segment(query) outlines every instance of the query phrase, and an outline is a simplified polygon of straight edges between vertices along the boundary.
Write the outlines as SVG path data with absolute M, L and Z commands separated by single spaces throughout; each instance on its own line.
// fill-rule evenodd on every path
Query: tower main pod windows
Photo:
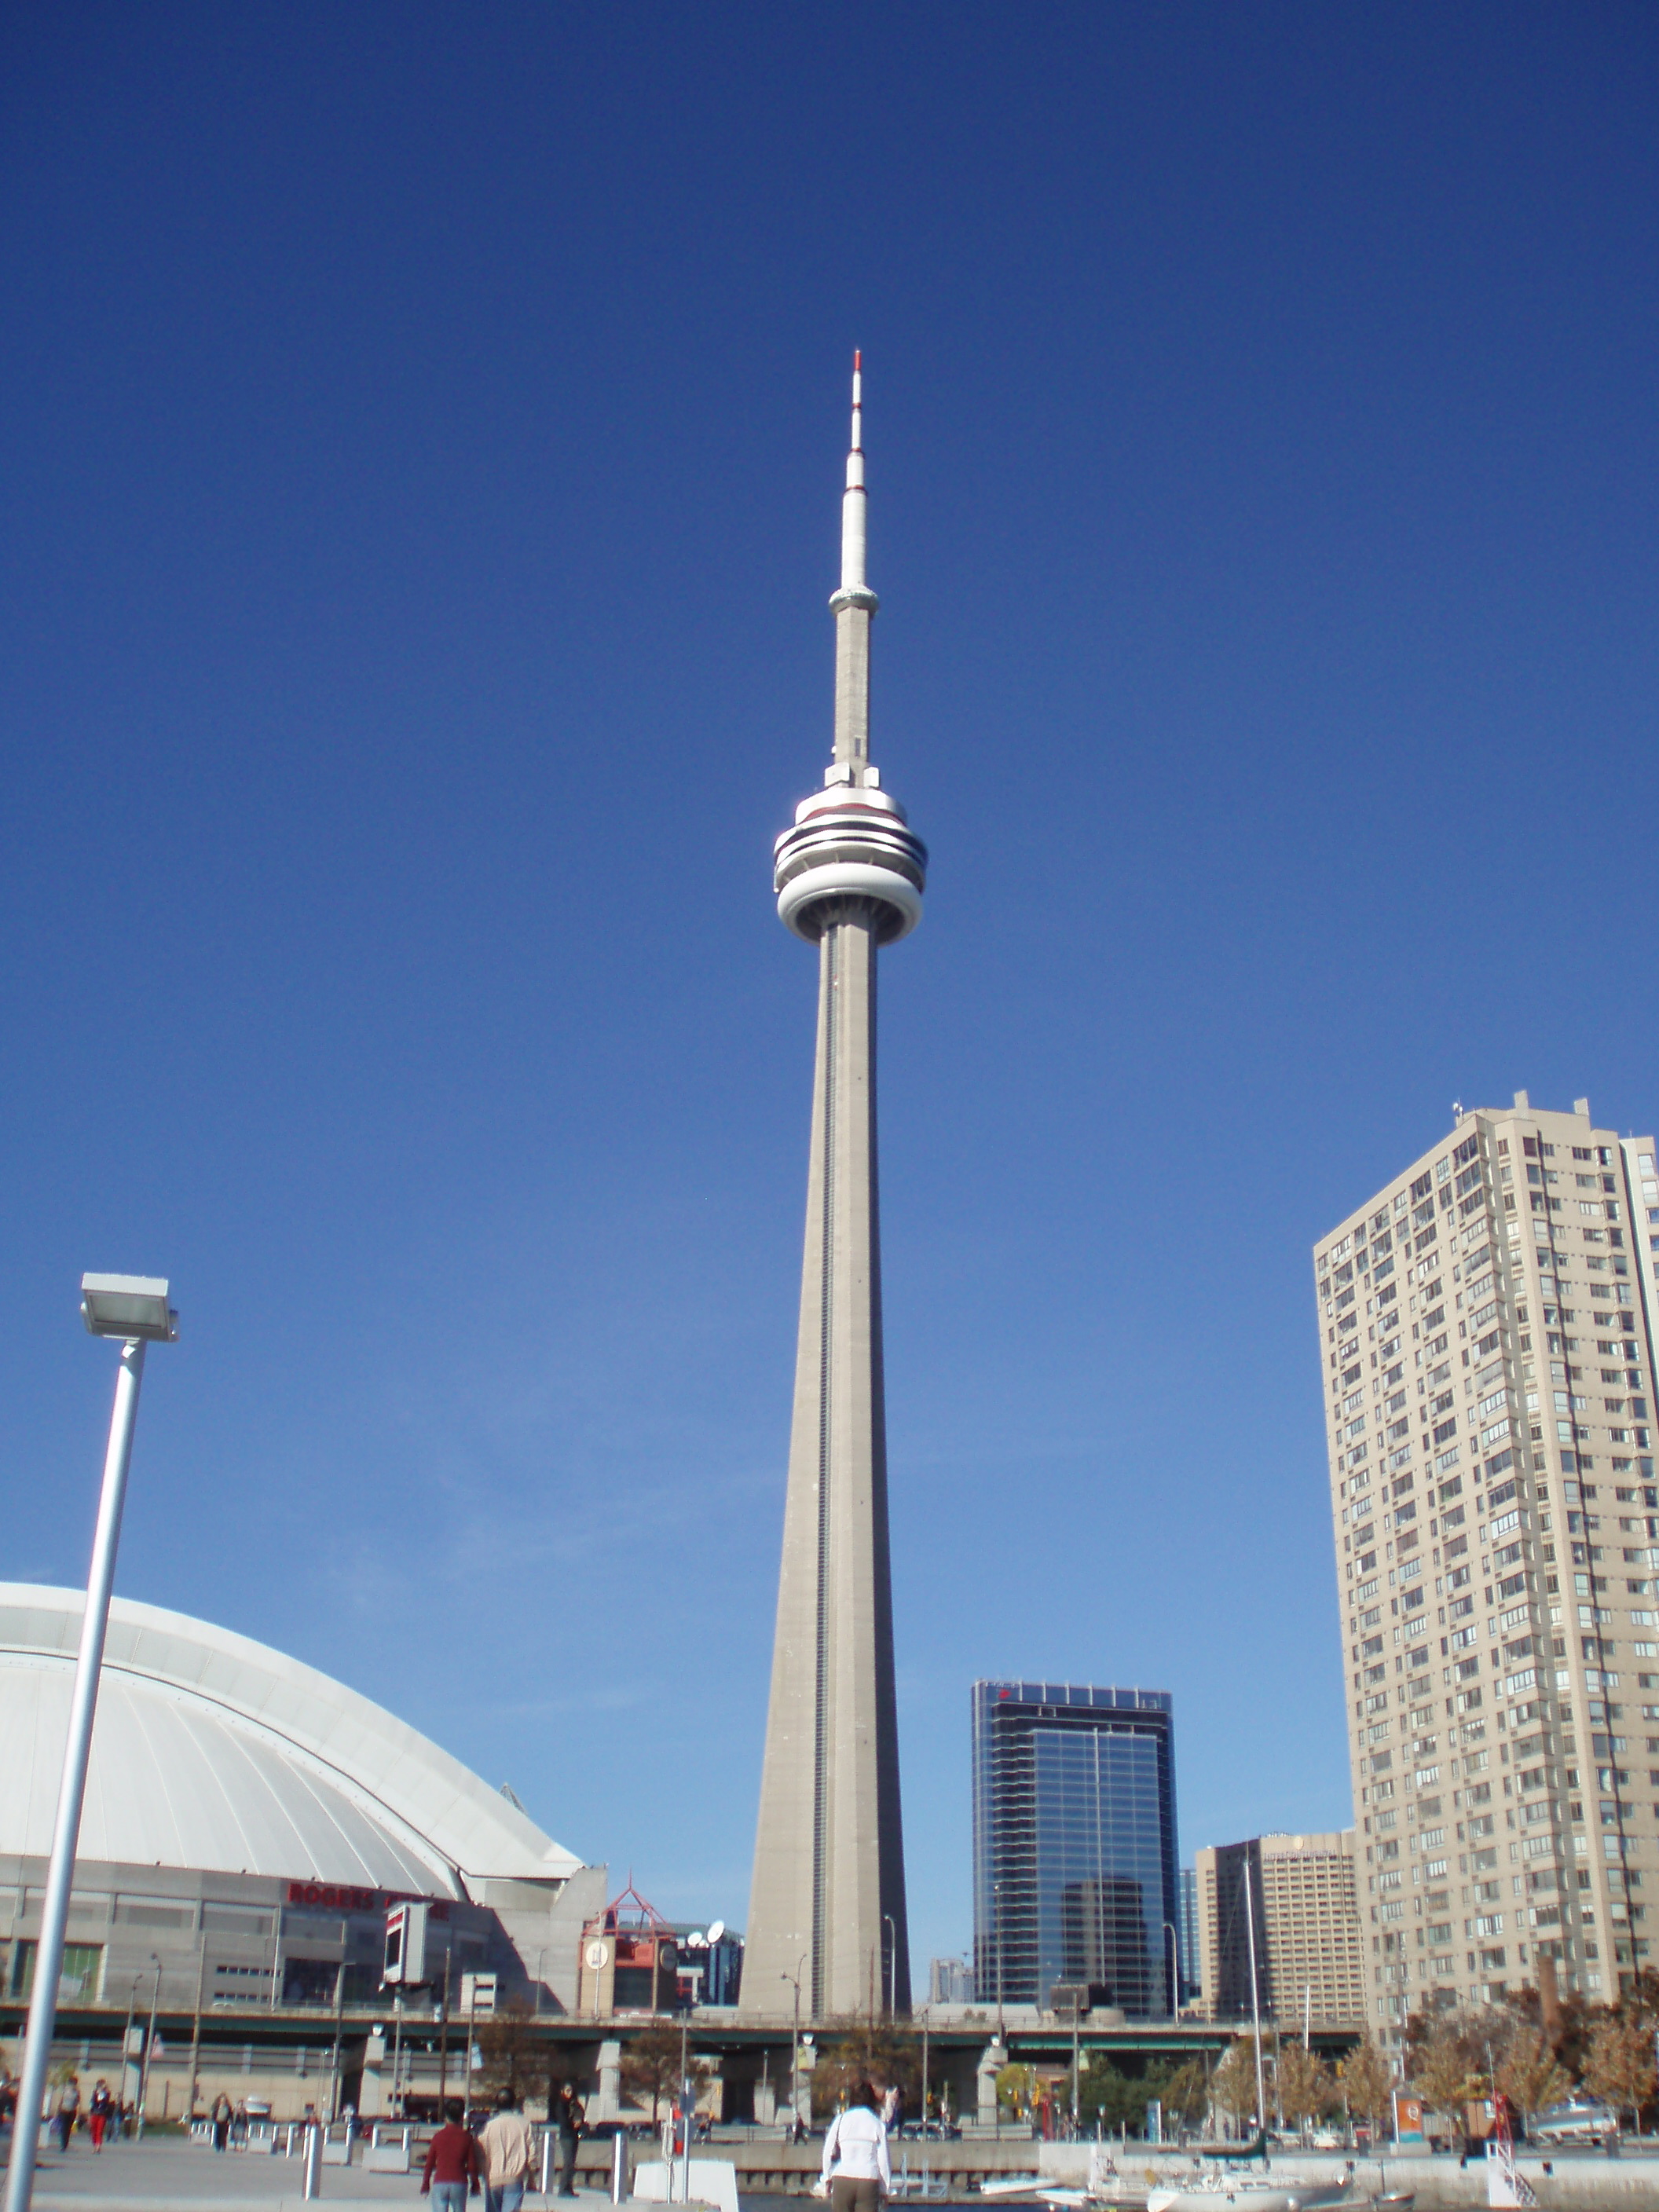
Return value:
M 1534 1111 L 1522 1093 L 1510 1111 L 1478 1110 L 1315 1247 L 1315 1267 L 1355 1810 L 1368 2021 L 1382 2040 L 1397 2045 L 1410 2013 L 1489 2002 L 1535 1980 L 1540 1957 L 1552 1957 L 1563 1985 L 1605 2002 L 1648 1960 L 1659 1880 L 1659 1794 L 1648 1787 L 1648 1728 L 1659 1759 L 1659 1496 L 1654 1460 L 1654 1293 L 1659 1194 L 1653 1142 L 1595 1128 L 1583 1101 L 1571 1114 Z

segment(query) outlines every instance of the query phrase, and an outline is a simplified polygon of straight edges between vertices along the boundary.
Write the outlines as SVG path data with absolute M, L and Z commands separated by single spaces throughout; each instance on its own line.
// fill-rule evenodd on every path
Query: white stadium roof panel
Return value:
M 80 1845 L 82 1859 L 260 1875 L 441 1895 L 490 1879 L 562 1880 L 581 1865 L 506 1799 L 434 1744 L 345 1686 L 252 1640 L 162 1609 L 116 1598 L 112 1604 Z M 83 1604 L 82 1593 L 0 1583 L 0 1853 L 45 1856 L 49 1850 Z

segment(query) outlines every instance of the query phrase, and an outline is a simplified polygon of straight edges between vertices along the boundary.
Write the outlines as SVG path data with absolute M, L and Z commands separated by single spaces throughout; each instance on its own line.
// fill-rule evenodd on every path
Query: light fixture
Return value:
M 179 1316 L 168 1304 L 167 1279 L 112 1274 L 85 1273 L 82 1280 L 82 1313 L 88 1332 L 96 1336 L 141 1341 L 177 1341 Z
M 117 1554 L 147 1344 L 177 1340 L 179 1316 L 168 1305 L 166 1279 L 90 1273 L 82 1276 L 82 1315 L 90 1334 L 120 1340 L 119 1361 L 47 1874 L 15 2110 L 19 2115 L 36 2115 L 45 2104 L 70 1904 Z M 6 2177 L 5 2212 L 30 2212 L 39 2144 L 37 2127 L 15 2128 Z M 161 1975 L 160 1958 L 151 1954 L 156 1976 L 138 2093 L 140 2137 L 143 2126 Z

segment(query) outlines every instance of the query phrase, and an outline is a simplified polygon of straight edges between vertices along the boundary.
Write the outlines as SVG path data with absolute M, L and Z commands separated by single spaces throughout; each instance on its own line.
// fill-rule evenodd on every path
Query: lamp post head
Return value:
M 88 1332 L 96 1336 L 139 1341 L 176 1341 L 179 1333 L 179 1314 L 168 1305 L 167 1279 L 88 1273 L 82 1279 L 82 1313 Z

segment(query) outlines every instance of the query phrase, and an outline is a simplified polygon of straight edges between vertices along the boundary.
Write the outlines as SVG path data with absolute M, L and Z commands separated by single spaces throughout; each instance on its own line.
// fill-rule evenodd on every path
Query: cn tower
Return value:
M 842 506 L 841 585 L 830 601 L 837 630 L 834 746 L 823 790 L 804 800 L 775 848 L 775 887 L 781 921 L 819 951 L 819 994 L 799 1328 L 773 1670 L 740 2008 L 757 2018 L 788 2011 L 798 1981 L 801 2014 L 814 2020 L 909 2009 L 910 1991 L 896 1707 L 885 1440 L 877 1164 L 876 1024 L 878 949 L 906 936 L 920 918 L 927 854 L 870 759 L 870 629 L 878 603 L 866 580 L 866 503 L 861 434 L 861 362 L 854 354 L 851 444 Z

